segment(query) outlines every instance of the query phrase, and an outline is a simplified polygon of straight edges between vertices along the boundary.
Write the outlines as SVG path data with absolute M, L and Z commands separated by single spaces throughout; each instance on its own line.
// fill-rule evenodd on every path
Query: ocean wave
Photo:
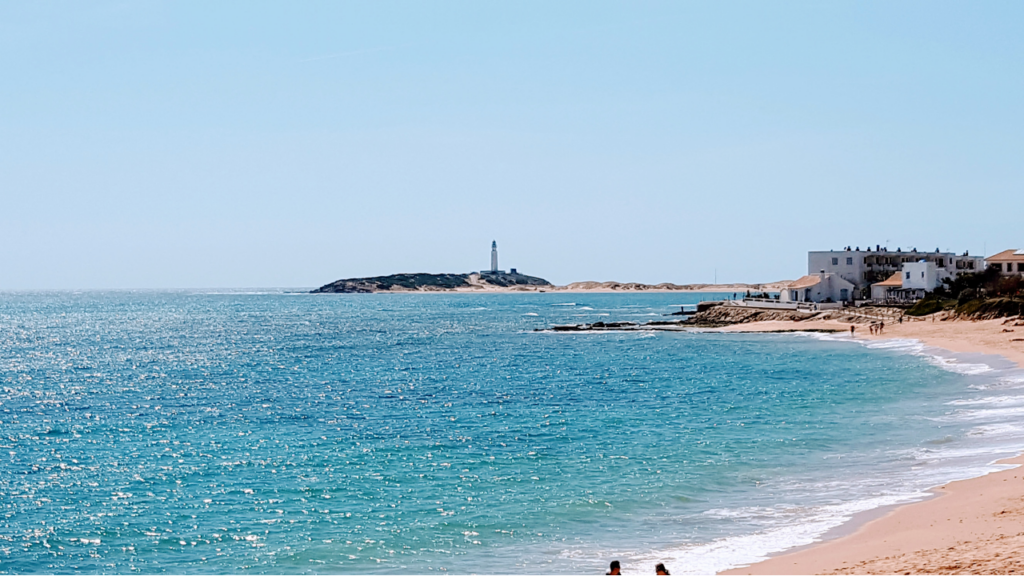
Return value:
M 973 410 L 957 410 L 945 416 L 940 417 L 935 419 L 941 421 L 957 421 L 988 420 L 1016 418 L 1024 414 L 1024 406 L 1019 407 L 985 409 Z
M 954 359 L 933 354 L 923 354 L 929 362 L 943 369 L 965 375 L 978 375 L 993 371 L 993 367 L 987 364 L 981 363 L 973 363 L 961 362 Z
M 990 373 L 998 369 L 985 362 L 967 361 L 957 357 L 954 353 L 948 352 L 940 348 L 929 346 L 917 339 L 897 338 L 878 341 L 867 341 L 852 339 L 848 335 L 840 336 L 836 334 L 819 334 L 815 337 L 821 340 L 856 342 L 870 349 L 900 352 L 923 357 L 931 364 L 947 371 L 965 375 L 978 375 Z M 1024 374 L 1013 377 L 1015 382 L 1019 382 L 1024 386 Z
M 1009 423 L 1001 423 L 997 424 L 985 425 L 975 427 L 967 432 L 967 436 L 972 437 L 1024 436 L 1024 426 L 1017 425 Z

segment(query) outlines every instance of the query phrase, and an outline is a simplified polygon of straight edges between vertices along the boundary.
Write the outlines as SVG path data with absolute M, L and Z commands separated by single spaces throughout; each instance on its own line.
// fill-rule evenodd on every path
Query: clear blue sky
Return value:
M 562 283 L 579 280 L 709 282 L 779 280 L 804 274 L 807 250 L 869 244 L 992 253 L 1024 244 L 1024 2 L 359 2 L 6 2 L 0 12 L 0 289 L 316 286 L 339 278 L 409 271 L 460 272 L 488 267 L 490 240 L 498 240 L 503 264 Z

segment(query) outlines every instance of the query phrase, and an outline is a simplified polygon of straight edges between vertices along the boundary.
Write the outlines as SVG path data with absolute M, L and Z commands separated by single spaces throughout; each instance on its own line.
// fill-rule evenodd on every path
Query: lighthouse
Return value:
M 498 273 L 498 255 L 496 241 L 492 241 L 491 258 L 491 266 L 490 271 L 493 273 Z

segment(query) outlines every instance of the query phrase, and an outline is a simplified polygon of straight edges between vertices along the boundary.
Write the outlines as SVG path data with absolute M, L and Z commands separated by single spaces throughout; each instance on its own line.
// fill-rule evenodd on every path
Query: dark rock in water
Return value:
M 621 329 L 636 329 L 639 325 L 635 322 L 626 321 L 610 322 L 603 322 L 599 321 L 592 324 L 556 325 L 550 328 L 551 331 L 560 332 L 574 332 L 578 331 L 582 332 L 598 330 Z M 543 329 L 537 329 L 534 331 L 546 331 Z
M 625 321 L 611 322 L 603 322 L 599 321 L 594 323 L 589 326 L 592 328 L 598 328 L 611 329 L 629 327 L 634 327 L 638 324 L 634 322 Z
M 468 274 L 443 274 L 411 273 L 364 278 L 341 279 L 311 291 L 311 293 L 365 293 L 388 292 L 429 291 L 450 291 L 458 289 L 484 289 L 488 287 L 551 286 L 545 279 L 520 274 L 494 273 Z

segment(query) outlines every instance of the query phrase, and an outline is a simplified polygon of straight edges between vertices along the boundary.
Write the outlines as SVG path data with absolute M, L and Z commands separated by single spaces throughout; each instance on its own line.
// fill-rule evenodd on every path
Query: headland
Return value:
M 373 277 L 340 279 L 315 289 L 310 293 L 405 293 L 428 292 L 489 293 L 555 292 L 570 293 L 701 292 L 744 294 L 750 292 L 774 292 L 788 283 L 776 282 L 761 284 L 692 284 L 682 285 L 670 283 L 649 284 L 632 282 L 592 281 L 575 282 L 561 286 L 554 285 L 545 279 L 516 272 L 485 272 L 464 273 L 405 273 Z
M 310 293 L 360 293 L 435 292 L 503 292 L 539 291 L 553 287 L 546 279 L 520 274 L 516 272 L 508 273 L 503 272 L 495 273 L 483 272 L 479 273 L 453 274 L 411 273 L 396 274 L 385 276 L 341 279 L 315 289 Z

